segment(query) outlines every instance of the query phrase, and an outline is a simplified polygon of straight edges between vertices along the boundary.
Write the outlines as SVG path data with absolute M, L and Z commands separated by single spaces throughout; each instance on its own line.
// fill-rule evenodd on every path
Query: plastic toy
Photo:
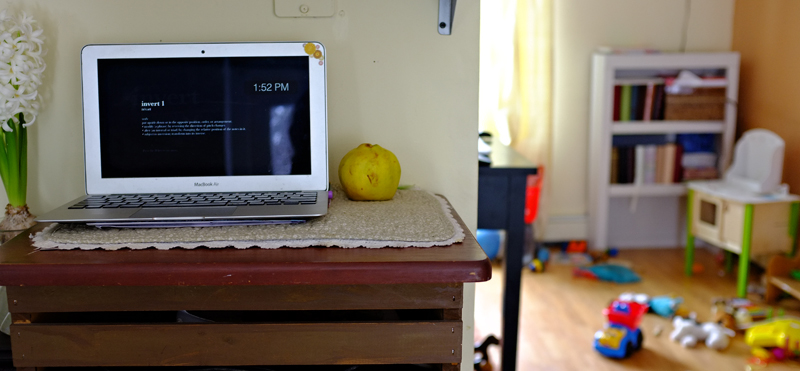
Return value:
M 544 271 L 544 266 L 540 260 L 538 259 L 533 259 L 533 260 L 529 265 L 529 269 L 534 272 L 538 272 L 540 273 Z
M 707 347 L 717 350 L 721 350 L 727 348 L 730 342 L 730 338 L 735 336 L 735 332 L 719 324 L 712 322 L 708 322 L 700 324 L 693 318 L 684 318 L 677 315 L 673 320 L 673 324 L 675 328 L 670 335 L 671 340 L 679 342 L 683 347 L 694 347 L 700 341 L 704 341 Z
M 610 281 L 618 283 L 632 283 L 639 282 L 640 280 L 639 276 L 629 268 L 622 266 L 610 264 L 601 264 L 592 266 L 573 269 L 573 275 L 606 281 Z
M 745 342 L 753 348 L 752 352 L 754 356 L 763 359 L 770 357 L 777 360 L 781 360 L 791 355 L 796 355 L 800 354 L 800 319 L 796 318 L 781 318 L 751 327 L 745 332 Z
M 770 319 L 774 317 L 782 317 L 784 313 L 782 309 L 778 308 L 777 313 L 770 307 L 755 304 L 750 300 L 742 298 L 733 298 L 731 299 L 716 299 L 713 304 L 712 309 L 712 315 L 715 316 L 715 322 L 724 321 L 729 328 L 728 322 L 730 322 L 730 318 L 723 318 L 721 313 L 725 313 L 733 317 L 734 326 L 733 330 L 749 328 L 754 323 Z
M 679 343 L 685 347 L 692 347 L 696 346 L 697 342 L 705 340 L 706 334 L 702 329 L 698 322 L 691 318 L 675 317 L 673 320 L 674 331 L 670 334 L 670 339 Z
M 580 240 L 581 241 L 575 240 L 569 242 L 566 248 L 566 252 L 569 253 L 585 253 L 587 250 L 587 245 L 586 241 Z
M 630 356 L 641 348 L 643 343 L 643 336 L 639 325 L 642 318 L 647 311 L 648 305 L 634 302 L 615 300 L 607 308 L 603 310 L 603 314 L 607 317 L 608 323 L 604 329 L 596 332 L 594 336 L 594 349 L 604 356 L 614 358 L 625 358 Z
M 476 240 L 483 249 L 489 259 L 493 260 L 499 255 L 504 243 L 504 237 L 500 230 L 482 229 L 477 230 Z
M 666 296 L 659 296 L 651 298 L 649 302 L 650 310 L 658 315 L 662 317 L 669 318 L 673 317 L 677 312 L 683 300 L 682 298 L 678 297 L 677 298 L 664 295 Z
M 735 336 L 735 332 L 718 323 L 710 322 L 705 322 L 701 327 L 707 336 L 705 342 L 707 347 L 717 350 L 722 350 L 728 347 L 731 338 Z
M 621 293 L 617 299 L 621 301 L 627 301 L 636 302 L 642 304 L 650 305 L 651 299 L 648 294 L 641 293 L 625 292 Z

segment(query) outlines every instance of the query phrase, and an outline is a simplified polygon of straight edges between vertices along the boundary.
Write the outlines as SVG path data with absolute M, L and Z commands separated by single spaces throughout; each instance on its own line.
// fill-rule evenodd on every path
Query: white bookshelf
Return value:
M 697 133 L 710 133 L 719 135 L 718 169 L 721 175 L 730 162 L 736 123 L 736 105 L 738 93 L 739 53 L 665 53 L 659 54 L 625 55 L 617 54 L 594 54 L 593 59 L 590 125 L 589 174 L 588 194 L 589 202 L 589 246 L 594 249 L 602 250 L 609 247 L 609 232 L 615 233 L 614 238 L 629 231 L 609 231 L 609 220 L 614 219 L 616 224 L 626 224 L 619 221 L 629 219 L 633 222 L 634 232 L 637 247 L 649 231 L 660 231 L 661 236 L 653 239 L 654 244 L 662 245 L 666 243 L 678 246 L 683 244 L 683 215 L 677 215 L 682 208 L 682 196 L 686 194 L 686 186 L 682 184 L 610 184 L 612 142 L 615 136 Z M 660 75 L 675 74 L 682 70 L 689 70 L 699 74 L 712 73 L 725 76 L 727 80 L 725 118 L 719 121 L 635 121 L 613 122 L 614 86 L 620 84 L 660 81 Z M 613 202 L 637 202 L 642 198 L 648 198 L 649 209 L 636 210 L 649 215 L 621 215 L 634 207 L 609 206 Z M 675 230 L 674 240 L 664 237 L 664 230 Z M 673 215 L 650 215 L 661 210 L 669 210 Z M 614 247 L 628 247 L 623 244 Z M 650 221 L 648 226 L 642 221 Z

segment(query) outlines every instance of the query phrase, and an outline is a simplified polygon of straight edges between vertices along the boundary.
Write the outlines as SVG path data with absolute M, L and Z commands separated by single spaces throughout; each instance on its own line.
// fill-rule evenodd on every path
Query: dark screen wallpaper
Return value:
M 101 142 L 101 169 L 103 178 L 275 175 L 310 174 L 310 133 L 308 57 L 291 57 L 181 58 L 163 59 L 104 59 L 98 61 L 100 138 Z

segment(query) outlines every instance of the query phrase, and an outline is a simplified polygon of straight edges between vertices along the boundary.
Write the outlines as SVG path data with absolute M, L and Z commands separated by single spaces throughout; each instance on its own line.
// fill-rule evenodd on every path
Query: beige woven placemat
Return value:
M 453 216 L 451 208 L 443 198 L 422 190 L 399 190 L 391 201 L 349 201 L 343 191 L 334 186 L 334 195 L 327 214 L 302 224 L 188 228 L 151 228 L 147 229 L 107 228 L 100 229 L 80 224 L 53 224 L 32 237 L 33 245 L 42 250 L 100 249 L 115 250 L 124 248 L 139 249 L 154 247 L 158 249 L 185 248 L 189 249 L 201 246 L 213 248 L 229 247 L 242 248 L 256 247 L 265 248 L 322 246 L 351 248 L 356 247 L 378 248 L 387 247 L 421 247 L 446 246 L 463 240 L 464 232 Z

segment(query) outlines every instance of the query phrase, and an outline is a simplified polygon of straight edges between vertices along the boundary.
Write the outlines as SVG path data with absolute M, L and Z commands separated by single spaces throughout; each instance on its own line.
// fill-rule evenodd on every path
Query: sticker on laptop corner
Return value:
M 324 57 L 319 45 L 312 43 L 307 43 L 303 45 L 304 49 L 305 52 L 311 57 L 315 58 L 319 60 L 319 65 L 321 66 L 323 65 Z

